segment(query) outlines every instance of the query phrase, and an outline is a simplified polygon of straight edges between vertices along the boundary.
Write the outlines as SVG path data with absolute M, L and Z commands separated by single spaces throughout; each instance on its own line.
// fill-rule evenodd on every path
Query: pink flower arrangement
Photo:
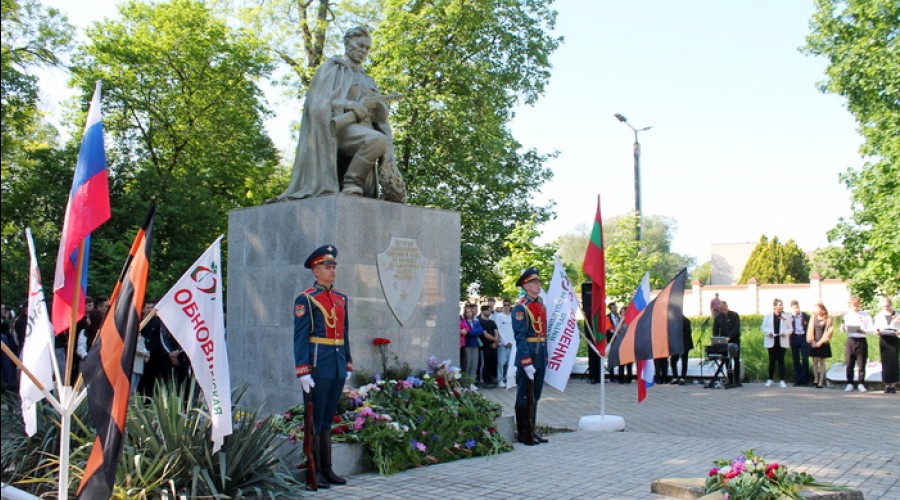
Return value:
M 747 450 L 744 455 L 731 460 L 714 460 L 715 467 L 707 472 L 708 477 L 705 483 L 705 494 L 720 491 L 727 500 L 779 500 L 783 498 L 800 499 L 798 492 L 803 486 L 812 485 L 828 489 L 843 489 L 829 484 L 816 482 L 812 476 L 804 472 L 789 472 L 786 466 L 776 463 L 767 463 L 763 457 L 754 454 L 753 450 Z

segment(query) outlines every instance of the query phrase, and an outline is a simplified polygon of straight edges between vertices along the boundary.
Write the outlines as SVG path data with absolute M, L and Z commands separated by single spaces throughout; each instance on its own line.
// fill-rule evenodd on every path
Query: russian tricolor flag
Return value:
M 637 360 L 637 379 L 638 399 L 638 403 L 642 402 L 647 397 L 647 388 L 654 386 L 655 368 L 654 360 Z
M 631 302 L 624 313 L 624 322 L 628 324 L 632 323 L 633 319 L 637 317 L 639 313 L 646 308 L 650 301 L 649 271 L 643 277 L 639 285 Z
M 66 211 L 57 260 L 54 283 L 54 298 L 52 306 L 52 322 L 56 333 L 60 334 L 70 327 L 75 299 L 74 295 L 78 263 L 79 248 L 83 243 L 84 249 L 80 279 L 82 291 L 78 294 L 76 321 L 85 315 L 85 298 L 90 237 L 90 233 L 110 218 L 110 206 L 107 169 L 101 115 L 101 83 L 98 81 L 92 98 Z

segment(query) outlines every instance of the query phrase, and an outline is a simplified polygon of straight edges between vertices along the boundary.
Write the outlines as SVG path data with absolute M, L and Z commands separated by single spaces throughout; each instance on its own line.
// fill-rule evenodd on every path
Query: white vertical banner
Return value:
M 26 228 L 26 234 L 30 255 L 30 269 L 28 303 L 28 317 L 26 335 L 24 345 L 20 354 L 22 363 L 48 391 L 53 387 L 54 332 L 46 305 L 34 244 L 30 228 Z M 19 391 L 26 435 L 31 436 L 36 432 L 36 404 L 44 397 L 41 391 L 30 378 L 22 374 Z
M 579 308 L 578 300 L 571 283 L 559 258 L 556 257 L 553 273 L 545 300 L 548 320 L 547 345 L 549 358 L 545 378 L 545 383 L 559 390 L 564 391 L 575 363 L 577 354 L 580 344 L 580 338 L 576 314 Z
M 190 359 L 192 369 L 206 401 L 212 422 L 213 454 L 219 450 L 225 436 L 232 433 L 232 408 L 229 364 L 225 339 L 224 312 L 221 266 L 220 236 L 180 279 L 158 303 L 156 309 L 158 315 Z

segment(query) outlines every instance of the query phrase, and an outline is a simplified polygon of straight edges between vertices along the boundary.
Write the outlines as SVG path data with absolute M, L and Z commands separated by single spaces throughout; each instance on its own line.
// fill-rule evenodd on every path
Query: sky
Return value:
M 510 128 L 522 147 L 559 155 L 547 163 L 554 176 L 538 193 L 535 203 L 555 202 L 556 218 L 541 227 L 543 243 L 567 233 L 586 232 L 593 221 L 598 194 L 604 219 L 635 209 L 633 131 L 613 116 L 622 113 L 635 128 L 653 127 L 638 134 L 641 147 L 641 201 L 643 214 L 666 216 L 676 221 L 672 250 L 696 258 L 698 264 L 709 260 L 711 244 L 757 242 L 762 235 L 795 241 L 807 252 L 827 245 L 827 231 L 850 214 L 850 194 L 839 180 L 839 173 L 864 163 L 858 152 L 862 139 L 842 97 L 820 93 L 817 85 L 825 79 L 826 59 L 800 54 L 814 9 L 813 0 L 631 0 L 559 0 L 553 4 L 559 14 L 554 34 L 565 39 L 550 59 L 553 69 L 545 94 L 535 105 L 518 107 Z M 43 0 L 67 14 L 80 29 L 99 19 L 117 17 L 117 0 Z M 293 152 L 290 124 L 300 119 L 301 103 L 286 103 L 278 92 L 271 92 L 270 104 L 278 113 L 266 126 L 279 149 Z M 49 109 L 65 92 L 58 74 L 46 90 Z

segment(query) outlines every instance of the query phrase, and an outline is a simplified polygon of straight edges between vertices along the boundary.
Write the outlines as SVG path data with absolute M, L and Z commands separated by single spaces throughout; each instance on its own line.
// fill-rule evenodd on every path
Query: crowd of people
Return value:
M 802 311 L 798 300 L 791 300 L 791 313 L 785 312 L 783 300 L 775 298 L 772 304 L 772 312 L 763 316 L 761 329 L 768 360 L 766 387 L 787 387 L 785 358 L 789 348 L 791 355 L 794 386 L 809 386 L 823 389 L 826 385 L 827 359 L 833 357 L 831 343 L 834 331 L 834 320 L 823 303 L 815 304 L 812 315 Z M 872 334 L 878 338 L 882 369 L 882 381 L 885 393 L 895 393 L 898 380 L 898 339 L 897 332 L 900 328 L 900 312 L 894 310 L 891 299 L 883 296 L 879 302 L 881 309 L 874 318 L 861 308 L 859 297 L 850 297 L 849 310 L 843 315 L 840 330 L 846 334 L 844 350 L 846 366 L 846 392 L 867 392 L 865 381 L 868 358 L 868 339 Z M 716 295 L 711 304 L 714 337 L 727 337 L 730 364 L 728 371 L 730 387 L 740 387 L 740 315 L 728 309 L 728 304 Z
M 786 358 L 789 350 L 793 375 L 793 386 L 827 387 L 828 360 L 833 356 L 832 340 L 835 322 L 824 303 L 815 304 L 811 314 L 803 311 L 797 299 L 790 302 L 790 312 L 785 311 L 782 299 L 775 299 L 772 304 L 772 312 L 763 316 L 761 331 L 768 359 L 765 386 L 788 387 Z M 495 307 L 496 300 L 489 297 L 481 307 L 471 302 L 465 303 L 460 319 L 460 366 L 481 386 L 487 388 L 506 385 L 505 377 L 509 360 L 509 351 L 514 341 L 510 314 L 511 302 L 503 299 L 501 307 Z M 840 330 L 848 335 L 844 349 L 846 365 L 846 392 L 867 392 L 865 381 L 869 339 L 875 336 L 878 340 L 882 363 L 882 381 L 885 393 L 895 393 L 898 380 L 898 337 L 896 332 L 900 329 L 900 312 L 894 310 L 890 298 L 880 298 L 881 311 L 873 316 L 862 310 L 859 298 L 853 296 L 849 303 L 849 311 L 843 315 Z M 710 304 L 713 336 L 727 338 L 726 388 L 741 388 L 741 317 L 716 293 Z M 665 359 L 655 360 L 655 383 L 684 385 L 687 377 L 688 353 L 694 346 L 691 323 L 686 317 L 684 323 L 685 353 Z M 626 384 L 634 381 L 633 364 L 608 368 L 608 381 Z M 608 344 L 622 320 L 617 303 L 609 303 L 607 315 L 609 328 L 605 333 Z M 599 359 L 593 363 L 589 362 L 587 377 L 589 383 L 599 383 Z
M 510 300 L 502 299 L 502 306 L 496 306 L 496 299 L 488 298 L 485 304 L 479 307 L 471 302 L 464 304 L 459 324 L 460 364 L 466 374 L 472 377 L 477 385 L 487 388 L 493 388 L 499 385 L 507 386 L 507 376 L 512 348 L 515 341 L 511 314 L 512 304 Z
M 190 379 L 191 372 L 189 359 L 176 340 L 158 317 L 154 316 L 141 330 L 138 338 L 133 368 L 131 391 L 146 396 L 152 396 L 154 384 L 158 381 L 173 377 L 180 386 Z M 85 297 L 85 316 L 77 322 L 75 330 L 77 332 L 69 375 L 64 382 L 73 386 L 81 373 L 81 364 L 87 356 L 100 331 L 104 319 L 110 307 L 107 297 Z M 1 341 L 20 359 L 28 328 L 28 304 L 23 302 L 15 312 L 4 304 L 0 324 Z M 22 374 L 9 357 L 2 354 L 2 388 L 17 394 Z M 64 371 L 67 364 L 69 349 L 69 331 L 54 336 L 54 353 L 60 370 Z M 146 299 L 142 314 L 149 315 L 157 303 L 157 299 Z M 52 306 L 48 300 L 48 309 Z

